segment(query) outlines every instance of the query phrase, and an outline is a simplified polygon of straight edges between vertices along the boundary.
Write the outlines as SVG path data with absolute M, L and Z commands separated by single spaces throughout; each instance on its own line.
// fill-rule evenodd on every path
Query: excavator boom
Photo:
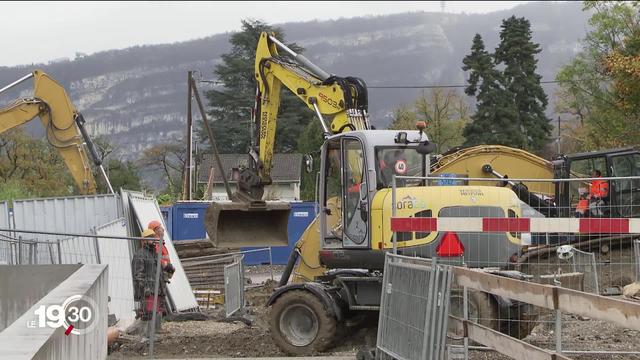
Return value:
M 272 183 L 271 172 L 273 163 L 277 122 L 282 86 L 286 87 L 302 101 L 309 109 L 315 113 L 321 125 L 325 138 L 331 135 L 347 131 L 369 129 L 366 85 L 361 79 L 350 77 L 342 78 L 325 72 L 302 55 L 297 53 L 276 39 L 273 35 L 263 32 L 260 36 L 256 50 L 254 75 L 257 83 L 255 108 L 253 114 L 254 137 L 249 151 L 250 163 L 248 168 L 241 169 L 238 178 L 238 190 L 232 197 L 233 203 L 215 202 L 207 209 L 205 223 L 209 237 L 216 246 L 236 247 L 249 245 L 264 246 L 287 245 L 288 240 L 286 230 L 290 208 L 288 204 L 283 202 L 266 202 L 262 200 L 265 186 Z M 248 233 L 245 229 L 258 229 L 259 235 L 254 236 Z M 359 159 L 353 158 L 354 170 Z M 287 56 L 280 55 L 279 50 L 284 52 Z
M 84 119 L 74 106 L 63 87 L 43 71 L 36 71 L 1 89 L 1 93 L 18 84 L 33 77 L 33 97 L 18 99 L 11 104 L 0 109 L 0 133 L 28 122 L 36 117 L 40 118 L 45 129 L 48 142 L 57 150 L 62 157 L 80 191 L 84 194 L 96 194 L 96 183 L 92 173 L 91 164 L 83 143 L 87 145 L 95 162 L 101 169 L 109 187 L 111 187 L 93 147 L 91 140 L 84 129 Z

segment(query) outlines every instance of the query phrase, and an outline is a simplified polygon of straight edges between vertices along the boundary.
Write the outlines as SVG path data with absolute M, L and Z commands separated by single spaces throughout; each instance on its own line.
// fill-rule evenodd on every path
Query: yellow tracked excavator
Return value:
M 430 173 L 430 154 L 435 148 L 423 131 L 423 123 L 414 131 L 372 130 L 367 115 L 367 89 L 363 80 L 353 77 L 341 77 L 327 73 L 268 34 L 263 32 L 257 45 L 254 75 L 258 86 L 254 123 L 259 133 L 250 150 L 251 166 L 240 171 L 238 189 L 229 203 L 214 204 L 207 209 L 206 222 L 207 233 L 214 243 L 234 246 L 234 242 L 263 244 L 266 238 L 281 236 L 282 243 L 286 243 L 286 236 L 276 228 L 287 224 L 274 218 L 284 219 L 287 210 L 277 209 L 281 214 L 272 213 L 261 199 L 264 185 L 269 184 L 280 90 L 283 85 L 296 95 L 318 117 L 325 139 L 320 152 L 320 168 L 317 192 L 319 213 L 295 245 L 280 282 L 269 300 L 271 333 L 275 343 L 288 354 L 306 355 L 330 348 L 343 327 L 353 319 L 375 315 L 380 306 L 381 284 L 385 253 L 394 249 L 390 221 L 394 207 L 398 217 L 519 217 L 522 213 L 521 202 L 512 190 L 504 187 L 471 185 L 459 186 L 432 186 L 423 178 Z M 399 254 L 438 258 L 441 263 L 459 264 L 464 261 L 467 266 L 508 268 L 523 246 L 521 234 L 505 232 L 478 235 L 432 232 L 397 232 L 396 250 Z M 482 293 L 469 300 L 485 302 L 476 306 L 478 319 L 503 319 L 486 324 L 523 338 L 531 330 L 507 325 L 524 314 L 525 305 L 496 296 Z M 461 244 L 456 252 L 443 251 L 448 238 Z M 462 293 L 452 295 L 453 302 L 459 305 L 454 314 L 462 315 Z M 414 176 L 414 179 L 397 179 L 394 201 L 392 187 L 394 175 Z M 254 205 L 264 207 L 251 212 Z M 230 216 L 223 215 L 229 209 Z
M 84 126 L 85 122 L 84 118 L 72 103 L 64 88 L 48 75 L 40 70 L 37 70 L 0 89 L 1 94 L 23 82 L 33 78 L 33 95 L 29 97 L 16 99 L 10 104 L 0 109 L 0 133 L 28 122 L 39 116 L 46 132 L 46 137 L 50 145 L 56 149 L 62 157 L 81 193 L 86 194 L 95 194 L 97 189 L 90 162 L 85 149 L 85 145 L 91 154 L 94 163 L 100 170 L 112 194 L 113 192 L 110 183 L 93 144 Z
M 431 165 L 431 173 L 438 176 L 448 175 L 458 177 L 497 179 L 493 182 L 467 180 L 466 185 L 490 185 L 510 187 L 521 200 L 547 217 L 570 217 L 580 198 L 580 188 L 589 188 L 590 181 L 580 182 L 579 178 L 589 178 L 591 170 L 597 170 L 605 177 L 627 177 L 640 176 L 640 151 L 634 148 L 614 149 L 556 156 L 553 160 L 546 160 L 523 150 L 497 145 L 480 145 L 451 152 L 437 157 Z M 640 202 L 640 183 L 636 179 L 610 181 L 609 192 L 601 217 L 640 217 L 640 206 L 635 205 Z M 532 179 L 549 180 L 548 182 L 514 181 L 509 179 Z M 574 182 L 553 182 L 554 179 L 578 179 Z

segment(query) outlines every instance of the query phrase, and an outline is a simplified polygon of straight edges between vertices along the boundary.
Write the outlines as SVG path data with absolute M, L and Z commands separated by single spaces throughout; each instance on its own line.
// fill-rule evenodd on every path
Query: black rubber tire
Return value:
M 498 306 L 495 300 L 488 294 L 483 292 L 472 290 L 468 290 L 468 299 L 469 305 L 475 307 L 477 314 L 477 319 L 473 318 L 470 310 L 469 317 L 471 320 L 476 321 L 480 324 L 495 330 L 498 330 L 498 321 L 499 315 Z M 452 290 L 451 297 L 451 302 L 458 298 L 461 305 L 463 301 L 463 290 Z M 453 308 L 449 310 L 453 315 L 463 319 L 463 313 L 454 313 Z
M 529 304 L 515 304 L 508 309 L 506 314 L 502 315 L 501 327 L 500 332 L 508 335 L 514 338 L 522 340 L 529 335 L 537 324 L 538 315 L 535 312 L 534 306 Z
M 270 310 L 270 323 L 271 335 L 276 345 L 287 354 L 301 356 L 310 355 L 327 350 L 333 346 L 338 330 L 337 321 L 335 317 L 330 315 L 321 301 L 313 294 L 305 290 L 291 290 L 278 297 Z M 288 308 L 302 305 L 313 312 L 317 321 L 318 328 L 314 339 L 308 344 L 303 346 L 295 345 L 289 340 L 280 327 L 281 322 L 281 318 L 286 312 Z

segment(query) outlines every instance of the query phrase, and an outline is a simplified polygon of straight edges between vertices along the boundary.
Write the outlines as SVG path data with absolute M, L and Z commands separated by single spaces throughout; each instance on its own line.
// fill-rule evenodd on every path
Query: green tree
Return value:
M 106 171 L 112 186 L 115 191 L 121 188 L 128 190 L 138 191 L 142 190 L 141 180 L 136 167 L 132 161 L 123 161 L 116 159 L 109 159 L 106 164 Z M 100 184 L 104 181 L 101 179 Z
M 399 107 L 394 110 L 394 120 L 388 128 L 398 130 L 411 130 L 415 129 L 416 121 L 425 121 L 427 126 L 425 130 L 430 139 L 436 146 L 436 152 L 440 153 L 462 144 L 464 140 L 462 133 L 466 123 L 469 121 L 469 107 L 461 97 L 454 90 L 446 91 L 439 89 L 435 89 L 428 92 L 423 91 L 421 95 L 414 101 L 413 108 L 405 105 Z
M 40 197 L 73 195 L 78 192 L 67 167 L 62 159 L 44 139 L 34 139 L 27 135 L 21 126 L 10 130 L 0 135 L 0 194 L 6 200 L 11 200 L 20 197 L 27 196 Z
M 558 72 L 556 78 L 560 83 L 556 105 L 556 110 L 564 114 L 568 121 L 574 122 L 575 131 L 570 133 L 565 132 L 580 150 L 588 150 L 637 145 L 640 131 L 640 6 L 637 2 L 586 1 L 583 10 L 593 12 L 589 22 L 592 29 L 583 41 L 583 50 L 567 65 Z
M 550 120 L 544 113 L 548 103 L 547 97 L 540 84 L 541 76 L 536 73 L 537 63 L 535 56 L 541 52 L 540 46 L 532 41 L 531 25 L 527 19 L 513 16 L 504 20 L 501 26 L 500 43 L 495 52 L 495 63 L 504 65 L 502 80 L 506 91 L 514 97 L 517 114 L 517 124 L 524 138 L 523 148 L 533 150 L 539 150 L 548 142 L 552 127 Z
M 468 85 L 465 89 L 465 93 L 470 96 L 476 96 L 476 111 L 471 117 L 471 121 L 466 124 L 463 130 L 465 140 L 464 146 L 472 146 L 482 144 L 498 144 L 518 147 L 523 145 L 524 141 L 517 125 L 517 113 L 513 99 L 502 85 L 502 74 L 496 69 L 492 54 L 486 51 L 481 35 L 475 34 L 473 41 L 470 54 L 463 59 L 463 70 L 469 72 Z
M 313 160 L 313 170 L 309 173 L 304 171 L 305 163 L 303 166 L 302 180 L 300 194 L 301 200 L 308 201 L 315 200 L 315 187 L 316 175 L 320 168 L 320 163 L 321 159 L 320 154 L 320 150 L 323 143 L 322 128 L 317 120 L 309 123 L 300 136 L 298 144 L 298 152 L 302 154 L 307 154 L 312 156 Z
M 229 53 L 222 55 L 222 62 L 215 67 L 214 76 L 223 84 L 223 88 L 209 91 L 206 95 L 208 102 L 211 125 L 217 137 L 218 148 L 221 153 L 245 153 L 249 150 L 251 132 L 250 127 L 251 112 L 254 106 L 256 83 L 254 79 L 254 71 L 255 53 L 259 37 L 263 31 L 274 32 L 277 38 L 282 41 L 284 37 L 282 30 L 259 21 L 243 20 L 241 31 L 232 35 L 229 40 L 233 47 Z M 299 137 L 313 115 L 301 101 L 288 90 L 283 88 L 277 126 L 276 145 L 276 152 L 290 152 L 296 149 Z M 302 52 L 302 48 L 294 44 L 286 44 L 296 52 Z M 207 139 L 206 131 L 200 129 L 200 138 Z M 280 56 L 286 57 L 287 53 Z
M 128 190 L 138 191 L 142 190 L 141 179 L 137 168 L 132 161 L 124 161 L 118 158 L 119 152 L 117 148 L 111 143 L 107 137 L 103 136 L 99 136 L 93 139 L 99 158 L 102 162 L 113 189 L 117 192 L 120 188 Z M 99 193 L 106 193 L 109 191 L 102 175 L 98 173 L 96 180 Z
M 151 173 L 159 173 L 162 179 L 162 183 L 166 184 L 166 188 L 160 192 L 167 194 L 172 197 L 179 198 L 182 191 L 182 187 L 186 157 L 187 157 L 186 144 L 179 139 L 175 139 L 169 142 L 155 145 L 145 150 L 139 160 L 137 165 L 144 168 Z

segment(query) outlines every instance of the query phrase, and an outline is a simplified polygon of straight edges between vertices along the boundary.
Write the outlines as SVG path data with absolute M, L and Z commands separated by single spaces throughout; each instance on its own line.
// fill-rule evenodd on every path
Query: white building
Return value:
M 264 200 L 273 200 L 296 201 L 300 200 L 300 190 L 302 163 L 302 154 L 274 154 L 273 166 L 271 174 L 273 183 L 265 187 Z M 198 183 L 206 187 L 209 182 L 209 178 L 211 173 L 213 174 L 211 195 L 211 200 L 227 200 L 227 196 L 222 178 L 212 154 L 204 154 L 200 167 L 198 179 Z M 248 167 L 249 154 L 220 154 L 221 161 L 227 178 L 230 182 L 233 192 L 236 188 L 236 182 L 232 180 L 232 174 L 233 168 L 237 168 L 241 166 Z

